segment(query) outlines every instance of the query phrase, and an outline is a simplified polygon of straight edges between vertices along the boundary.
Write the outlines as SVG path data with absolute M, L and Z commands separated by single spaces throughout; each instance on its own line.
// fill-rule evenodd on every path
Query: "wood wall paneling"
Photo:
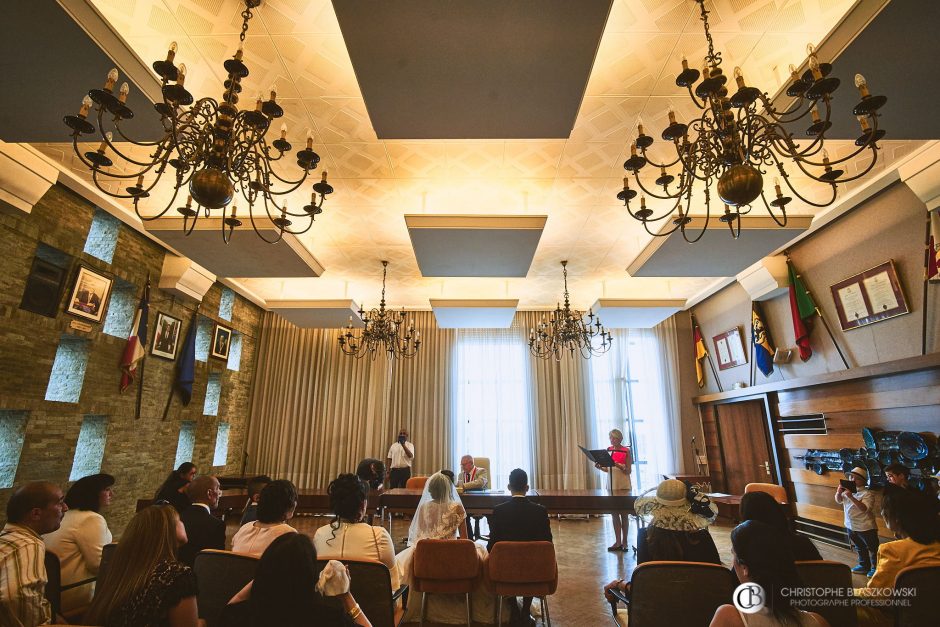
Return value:
M 774 478 L 771 470 L 774 466 L 763 401 L 750 401 L 716 405 L 718 429 L 724 466 L 727 491 L 732 494 L 743 494 L 745 485 L 754 482 L 774 483 Z
M 778 402 L 777 409 L 778 416 L 784 417 L 852 410 L 895 408 L 940 405 L 940 386 L 935 386 L 914 387 L 905 389 L 871 392 L 852 392 L 828 394 L 823 397 L 785 402 Z
M 860 432 L 856 434 L 833 435 L 809 434 L 787 434 L 783 436 L 784 445 L 788 450 L 789 448 L 837 450 L 843 448 L 859 448 L 863 446 L 863 440 Z

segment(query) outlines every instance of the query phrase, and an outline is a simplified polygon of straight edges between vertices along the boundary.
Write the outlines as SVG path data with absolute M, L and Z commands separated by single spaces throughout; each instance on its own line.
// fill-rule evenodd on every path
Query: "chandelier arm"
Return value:
M 158 146 L 166 140 L 166 136 L 158 140 L 152 141 L 144 141 L 131 139 L 125 134 L 121 128 L 120 123 L 124 119 L 116 117 L 112 121 L 112 126 L 119 136 L 128 142 L 141 147 Z
M 119 175 L 115 173 L 101 171 L 107 176 L 111 176 L 115 178 L 133 178 L 144 172 L 149 171 L 153 164 L 153 160 L 149 163 L 136 160 L 126 155 L 116 147 L 115 142 L 108 138 L 107 134 L 103 129 L 103 114 L 104 108 L 99 106 L 98 109 L 98 128 L 101 134 L 102 142 L 124 161 L 147 168 L 141 172 L 128 175 Z M 112 124 L 119 134 L 123 137 L 116 125 Z M 131 141 L 131 143 L 142 146 L 145 145 Z
M 814 207 L 821 208 L 831 205 L 834 201 L 837 195 L 836 185 L 834 183 L 830 183 L 832 194 L 831 198 L 827 201 L 820 203 L 814 202 L 806 198 L 801 194 L 799 192 L 790 181 L 790 177 L 788 175 L 784 177 L 784 181 L 790 191 L 803 202 Z
M 141 214 L 138 205 L 138 198 L 134 196 L 134 200 L 133 204 L 135 212 L 138 218 L 144 221 L 152 221 L 162 217 L 168 212 L 175 202 L 181 186 L 176 186 L 172 197 L 164 209 L 155 215 L 148 217 Z
M 670 194 L 667 191 L 667 195 L 660 195 L 655 192 L 648 190 L 636 174 L 635 176 L 636 182 L 645 195 L 656 199 L 663 200 L 673 200 L 684 193 L 684 191 L 678 191 L 676 195 Z
M 292 230 L 287 226 L 282 231 L 293 235 L 299 235 L 303 234 L 307 232 L 313 227 L 314 221 L 311 216 L 306 216 L 310 219 L 305 229 L 299 230 Z M 289 213 L 289 215 L 295 215 L 290 213 Z
M 872 154 L 872 158 L 867 167 L 859 173 L 848 177 L 840 178 L 832 182 L 835 184 L 841 184 L 854 181 L 864 176 L 872 170 L 877 161 L 877 151 L 875 147 L 871 145 Z M 870 146 L 862 146 L 863 149 Z M 832 162 L 836 164 L 840 162 Z
M 785 206 L 781 206 L 781 208 L 782 221 L 778 219 L 774 213 L 774 209 L 767 201 L 765 194 L 762 189 L 760 197 L 768 213 L 778 226 L 783 227 L 787 226 L 788 218 Z
M 677 156 L 676 160 L 669 163 L 658 163 L 654 161 L 647 157 L 646 149 L 641 149 L 641 151 L 648 164 L 656 168 L 668 168 L 673 166 L 680 162 L 681 157 Z M 678 148 L 677 151 L 678 154 Z
M 793 135 L 778 125 L 776 125 L 772 128 L 768 128 L 765 133 L 767 140 L 777 153 L 795 161 L 802 160 L 820 153 L 824 147 L 824 142 L 822 138 L 817 136 L 809 143 L 805 149 L 800 150 L 797 142 L 793 140 Z
M 692 85 L 687 85 L 687 89 L 689 94 L 690 99 L 691 99 L 697 108 L 704 111 L 708 108 L 708 104 L 706 100 L 699 101 L 692 89 Z
M 790 108 L 782 111 L 775 108 L 768 95 L 764 92 L 760 92 L 758 97 L 763 107 L 762 113 L 765 113 L 778 123 L 789 124 L 797 121 L 809 115 L 814 101 L 809 101 L 803 94 L 795 99 Z M 786 118 L 791 115 L 796 116 L 791 118 Z M 802 108 L 808 103 L 805 109 Z
M 282 239 L 284 231 L 282 229 L 278 229 L 278 236 L 274 240 L 270 240 L 263 235 L 259 230 L 256 224 L 253 213 L 252 207 L 250 205 L 248 212 L 251 225 L 257 236 L 259 237 L 267 243 L 272 244 L 278 243 Z M 271 219 L 270 214 L 268 214 L 269 221 Z
M 707 230 L 710 220 L 710 208 L 706 212 L 705 222 L 697 236 L 691 239 L 686 234 L 687 231 L 684 223 L 680 223 L 679 227 L 681 235 L 686 242 L 692 244 L 696 243 L 703 237 Z

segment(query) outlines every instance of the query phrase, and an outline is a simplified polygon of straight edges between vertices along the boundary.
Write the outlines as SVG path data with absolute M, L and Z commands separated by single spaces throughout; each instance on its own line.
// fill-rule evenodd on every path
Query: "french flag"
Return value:
M 149 303 L 150 282 L 149 277 L 140 302 L 135 314 L 133 325 L 121 360 L 122 373 L 120 387 L 121 393 L 133 383 L 138 367 L 146 352 Z

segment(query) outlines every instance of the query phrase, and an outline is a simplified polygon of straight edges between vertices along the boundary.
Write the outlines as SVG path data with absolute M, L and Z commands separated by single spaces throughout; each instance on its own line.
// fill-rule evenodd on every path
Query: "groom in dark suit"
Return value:
M 212 549 L 225 550 L 225 523 L 211 514 L 211 510 L 217 506 L 221 493 L 219 481 L 215 476 L 202 475 L 197 477 L 187 485 L 186 493 L 192 503 L 180 513 L 180 518 L 184 525 L 188 540 L 179 550 L 179 560 L 192 568 L 196 556 L 202 549 Z
M 494 545 L 501 541 L 553 541 L 546 507 L 526 499 L 526 494 L 529 488 L 527 474 L 524 470 L 516 468 L 510 473 L 508 488 L 512 496 L 509 501 L 495 507 L 493 513 L 489 518 L 490 533 L 487 548 L 491 552 Z M 532 597 L 523 597 L 521 624 L 530 624 L 529 615 Z

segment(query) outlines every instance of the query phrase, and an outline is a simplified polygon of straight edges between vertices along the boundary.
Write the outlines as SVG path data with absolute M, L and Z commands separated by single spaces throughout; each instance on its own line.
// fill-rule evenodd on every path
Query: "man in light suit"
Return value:
M 495 507 L 492 515 L 488 517 L 490 528 L 490 534 L 487 546 L 488 551 L 492 551 L 495 544 L 501 541 L 553 541 L 546 507 L 526 499 L 526 494 L 529 488 L 527 474 L 524 470 L 516 468 L 510 473 L 508 488 L 512 496 L 510 500 Z M 531 624 L 530 611 L 532 597 L 523 597 L 522 615 L 516 617 L 515 623 L 527 625 Z M 513 613 L 517 607 L 513 604 Z
M 475 466 L 473 456 L 466 455 L 461 458 L 461 471 L 457 477 L 457 486 L 458 492 L 470 490 L 484 490 L 488 485 L 487 469 Z

